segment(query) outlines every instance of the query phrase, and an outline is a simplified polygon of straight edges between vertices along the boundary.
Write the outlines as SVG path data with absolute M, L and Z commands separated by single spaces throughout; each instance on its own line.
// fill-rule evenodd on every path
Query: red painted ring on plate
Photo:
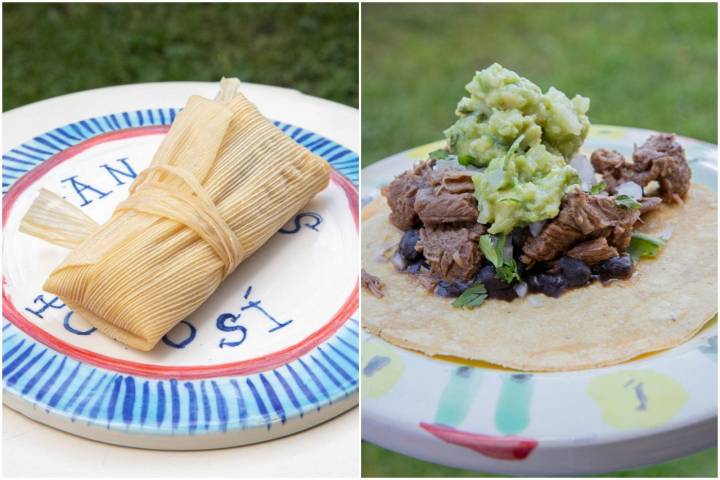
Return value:
M 214 365 L 184 366 L 166 366 L 123 360 L 110 357 L 75 346 L 61 340 L 29 321 L 16 309 L 6 291 L 6 281 L 3 273 L 3 316 L 20 329 L 35 339 L 57 351 L 92 365 L 124 373 L 153 378 L 197 379 L 235 375 L 246 375 L 279 367 L 305 354 L 326 340 L 342 326 L 358 308 L 359 283 L 357 283 L 341 307 L 324 326 L 298 343 L 277 352 L 247 360 Z M 98 144 L 110 141 L 156 134 L 164 134 L 169 130 L 169 126 L 152 126 L 125 129 L 99 135 L 68 148 L 51 157 L 18 179 L 3 198 L 3 230 L 14 204 L 22 192 L 59 164 Z M 333 169 L 331 180 L 345 192 L 357 231 L 359 227 L 358 198 L 357 188 L 345 177 Z

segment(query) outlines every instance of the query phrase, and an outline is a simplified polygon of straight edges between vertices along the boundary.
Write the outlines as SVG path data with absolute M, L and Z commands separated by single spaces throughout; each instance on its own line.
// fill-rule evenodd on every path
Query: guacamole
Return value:
M 543 144 L 536 144 L 523 153 L 518 153 L 513 147 L 504 155 L 494 158 L 483 173 L 474 175 L 475 195 L 478 201 L 478 222 L 484 224 L 492 224 L 488 231 L 493 234 L 508 233 L 515 227 L 555 217 L 559 212 L 560 202 L 568 185 L 579 183 L 578 173 L 560 156 L 550 153 Z M 519 137 L 517 143 L 522 143 L 523 138 Z
M 490 233 L 507 233 L 515 227 L 554 217 L 558 214 L 560 202 L 567 187 L 579 181 L 576 171 L 566 163 L 579 149 L 588 133 L 590 124 L 586 113 L 589 107 L 589 99 L 578 95 L 571 100 L 562 92 L 552 87 L 545 93 L 535 84 L 498 64 L 494 64 L 478 73 L 465 88 L 471 96 L 462 98 L 456 109 L 457 122 L 445 131 L 449 151 L 457 156 L 460 163 L 487 169 L 474 176 L 480 223 L 491 224 Z

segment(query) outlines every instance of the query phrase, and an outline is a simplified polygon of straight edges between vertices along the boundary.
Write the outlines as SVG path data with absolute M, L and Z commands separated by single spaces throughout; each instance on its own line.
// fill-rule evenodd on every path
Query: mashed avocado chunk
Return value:
M 474 176 L 480 223 L 491 224 L 490 233 L 507 233 L 515 227 L 554 217 L 558 214 L 561 200 L 567 187 L 580 181 L 576 171 L 566 163 L 579 149 L 588 133 L 590 124 L 586 113 L 589 107 L 589 99 L 578 95 L 571 100 L 562 92 L 552 87 L 545 93 L 535 84 L 498 64 L 494 64 L 478 73 L 465 88 L 471 96 L 462 98 L 456 109 L 457 122 L 445 131 L 449 151 L 458 156 L 460 164 L 487 167 L 485 171 Z
M 568 159 L 578 150 L 587 135 L 590 124 L 586 113 L 589 108 L 589 99 L 578 95 L 571 100 L 562 92 L 552 87 L 544 95 L 537 85 L 496 63 L 477 73 L 466 89 L 471 96 L 460 99 L 456 111 L 459 120 L 445 132 L 450 150 L 465 162 L 480 167 L 488 165 L 492 159 L 504 154 L 520 135 L 524 135 L 523 150 L 542 143 L 552 154 L 559 154 Z
M 515 227 L 558 216 L 560 202 L 567 186 L 580 182 L 577 173 L 561 156 L 550 153 L 543 144 L 537 144 L 524 153 L 517 153 L 513 147 L 504 155 L 493 159 L 484 172 L 473 176 L 479 213 L 478 222 L 484 224 L 492 224 L 488 231 L 493 234 L 508 233 Z M 516 145 L 522 143 L 523 138 L 519 137 Z

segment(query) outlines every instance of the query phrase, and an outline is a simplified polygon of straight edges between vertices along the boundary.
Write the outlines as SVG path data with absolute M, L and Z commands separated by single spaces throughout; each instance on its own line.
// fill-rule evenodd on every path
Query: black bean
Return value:
M 457 282 L 449 282 L 440 280 L 437 284 L 435 288 L 435 294 L 436 294 L 442 297 L 458 297 L 467 289 L 469 285 L 465 283 Z
M 516 266 L 518 274 L 521 278 L 525 278 L 526 273 L 527 271 L 527 267 L 520 261 L 519 256 L 516 259 Z M 518 251 L 517 248 L 516 251 Z
M 517 294 L 513 286 L 496 277 L 496 268 L 492 265 L 487 265 L 482 267 L 476 276 L 474 281 L 483 283 L 487 291 L 489 298 L 492 298 L 510 301 L 517 297 Z
M 405 270 L 407 273 L 416 274 L 421 273 L 423 269 L 430 270 L 430 266 L 428 262 L 423 258 L 412 263 L 409 263 Z
M 476 275 L 475 280 L 481 282 L 485 284 L 489 281 L 495 278 L 496 271 L 493 265 L 488 264 L 484 266 L 480 269 Z
M 527 278 L 528 287 L 531 292 L 538 292 L 553 297 L 558 297 L 567 287 L 566 281 L 561 273 L 542 273 L 530 275 Z
M 419 239 L 419 230 L 413 229 L 405 232 L 399 244 L 398 250 L 403 257 L 409 261 L 412 262 L 419 260 L 423 255 L 414 248 Z
M 625 279 L 631 276 L 633 272 L 633 263 L 632 258 L 628 255 L 622 255 L 613 257 L 598 265 L 598 272 L 602 280 L 605 280 L 615 278 Z
M 580 260 L 568 256 L 564 256 L 556 263 L 556 269 L 564 278 L 568 287 L 576 287 L 586 285 L 590 282 L 592 274 L 590 267 Z
M 516 228 L 512 230 L 509 240 L 513 243 L 514 251 L 518 257 L 521 252 L 522 248 L 525 243 L 526 236 L 528 232 L 528 228 L 525 227 L 521 228 Z
M 414 274 L 418 274 L 420 271 L 422 266 L 422 262 L 420 260 L 419 262 L 409 263 L 405 270 L 408 273 Z
M 496 289 L 488 290 L 488 297 L 491 298 L 507 301 L 511 301 L 518 297 L 517 293 L 513 287 L 507 287 L 509 288 Z

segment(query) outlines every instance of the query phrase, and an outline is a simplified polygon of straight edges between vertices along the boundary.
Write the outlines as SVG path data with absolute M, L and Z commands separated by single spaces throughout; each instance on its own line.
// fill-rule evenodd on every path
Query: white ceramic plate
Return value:
M 142 84 L 102 89 L 51 99 L 3 114 L 5 126 L 11 125 L 3 140 L 3 368 L 4 403 L 34 419 L 69 432 L 110 443 L 160 449 L 205 449 L 245 444 L 283 436 L 316 425 L 356 405 L 358 385 L 357 256 L 357 154 L 340 143 L 309 129 L 337 122 L 325 101 L 309 99 L 292 90 L 250 85 L 241 88 L 277 126 L 296 141 L 328 160 L 334 168 L 330 187 L 318 195 L 253 256 L 244 262 L 199 309 L 173 329 L 151 353 L 132 350 L 102 335 L 66 307 L 61 300 L 42 291 L 43 281 L 68 252 L 19 232 L 17 225 L 41 187 L 63 195 L 97 221 L 104 221 L 124 197 L 133 177 L 149 164 L 155 150 L 190 93 L 213 97 L 217 85 L 204 83 Z M 282 114 L 301 98 L 309 112 L 324 119 L 306 124 L 292 113 Z
M 485 472 L 538 475 L 568 475 L 612 471 L 661 462 L 717 445 L 717 323 L 713 321 L 691 340 L 676 348 L 612 367 L 572 372 L 530 374 L 496 368 L 479 363 L 464 363 L 431 358 L 396 347 L 370 334 L 363 333 L 362 385 L 362 434 L 364 439 L 394 451 L 439 464 Z M 363 170 L 362 196 L 364 205 L 378 194 L 379 188 L 445 142 L 435 142 L 388 158 Z M 583 149 L 589 151 L 602 146 L 630 154 L 634 143 L 641 144 L 653 131 L 594 125 Z M 717 153 L 716 146 L 681 137 L 696 181 L 710 186 L 717 191 Z

